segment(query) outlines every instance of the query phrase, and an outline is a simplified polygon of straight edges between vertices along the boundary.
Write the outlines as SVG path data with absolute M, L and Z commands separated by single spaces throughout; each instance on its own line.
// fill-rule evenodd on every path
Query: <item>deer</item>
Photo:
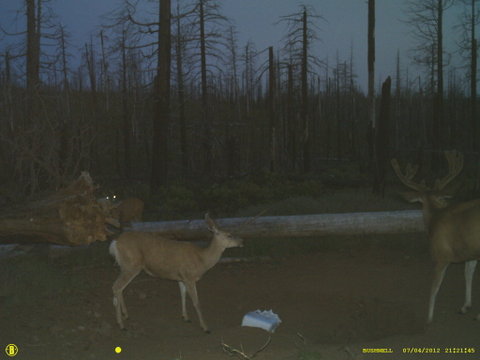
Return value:
M 201 328 L 208 334 L 210 331 L 203 317 L 197 293 L 196 284 L 209 269 L 216 265 L 225 249 L 243 246 L 243 240 L 219 229 L 217 225 L 207 213 L 204 218 L 209 230 L 214 235 L 208 247 L 202 248 L 190 242 L 173 240 L 163 235 L 148 232 L 132 231 L 122 233 L 117 240 L 112 241 L 109 248 L 110 254 L 114 257 L 120 268 L 120 274 L 112 286 L 113 296 L 113 302 L 116 314 L 116 319 L 120 329 L 125 329 L 123 320 L 129 318 L 123 295 L 123 291 L 132 280 L 143 270 L 151 276 L 177 281 L 179 285 L 181 298 L 182 315 L 183 321 L 190 322 L 186 307 L 186 293 L 190 297 L 197 314 Z
M 119 220 L 120 224 L 124 225 L 129 224 L 132 222 L 138 222 L 142 221 L 144 206 L 144 202 L 140 199 L 136 197 L 130 197 L 123 199 L 125 200 L 118 201 L 116 195 L 111 195 L 97 200 L 104 208 L 106 205 L 110 206 L 112 215 Z
M 433 319 L 436 297 L 445 275 L 449 263 L 465 263 L 465 301 L 459 312 L 465 315 L 472 304 L 472 282 L 477 262 L 480 257 L 480 199 L 449 205 L 446 200 L 452 196 L 445 192 L 445 188 L 451 181 L 457 177 L 463 168 L 463 155 L 456 151 L 446 151 L 445 155 L 448 165 L 448 173 L 443 178 L 437 179 L 432 187 L 426 186 L 425 181 L 417 182 L 413 180 L 418 170 L 418 165 L 407 164 L 403 173 L 396 158 L 391 160 L 392 167 L 402 183 L 413 191 L 404 194 L 405 199 L 410 202 L 420 202 L 422 206 L 423 218 L 430 244 L 430 250 L 434 263 L 434 271 L 429 300 L 427 323 L 431 323 Z M 480 313 L 476 318 L 480 321 Z

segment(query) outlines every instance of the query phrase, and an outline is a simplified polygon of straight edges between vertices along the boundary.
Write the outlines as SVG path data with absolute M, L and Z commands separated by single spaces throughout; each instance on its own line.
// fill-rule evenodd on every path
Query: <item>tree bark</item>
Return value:
M 475 0 L 471 0 L 471 59 L 470 82 L 471 121 L 472 131 L 472 150 L 477 153 L 478 149 L 478 142 L 477 138 L 478 128 L 477 124 L 478 120 L 476 116 L 477 110 L 476 102 L 477 100 L 477 58 L 478 54 L 477 47 L 477 42 L 475 30 L 476 30 L 476 23 L 477 17 L 475 7 Z
M 239 218 L 217 219 L 216 222 L 221 228 L 243 238 L 256 237 L 298 237 L 332 235 L 382 234 L 395 233 L 410 233 L 424 231 L 424 225 L 421 211 L 415 210 L 359 213 L 327 214 L 284 216 L 274 216 L 260 217 L 253 220 L 246 218 Z M 124 229 L 128 231 L 145 231 L 162 233 L 168 236 L 184 240 L 191 240 L 209 237 L 209 232 L 203 220 L 180 220 L 178 221 L 134 223 L 132 228 Z
M 170 114 L 170 91 L 171 37 L 171 30 L 170 26 L 171 20 L 171 5 L 170 0 L 160 0 L 159 18 L 160 26 L 158 44 L 159 50 L 156 81 L 155 84 L 155 106 L 153 128 L 152 163 L 151 184 L 151 188 L 155 189 L 167 183 L 168 175 L 168 130 Z
M 276 116 L 276 73 L 274 56 L 273 51 L 273 47 L 269 47 L 269 82 L 268 103 L 269 119 L 270 141 L 270 171 L 274 173 L 277 169 L 277 150 L 276 146 L 277 144 L 276 127 L 277 123 Z
M 389 76 L 382 85 L 382 93 L 379 116 L 375 134 L 375 140 L 374 144 L 376 157 L 375 158 L 375 171 L 374 192 L 384 196 L 386 181 L 385 175 L 387 163 L 389 158 L 390 150 L 390 140 L 389 138 L 390 134 L 389 128 L 390 116 L 391 81 Z
M 201 68 L 201 96 L 202 116 L 203 136 L 204 168 L 205 174 L 210 175 L 212 170 L 212 160 L 213 156 L 212 151 L 211 126 L 208 111 L 208 98 L 207 75 L 206 50 L 205 18 L 205 7 L 204 0 L 199 0 L 199 15 L 200 37 L 200 46 Z
M 40 60 L 40 36 L 39 32 L 40 26 L 40 18 L 38 18 L 37 13 L 41 8 L 41 0 L 38 0 L 38 5 L 35 0 L 26 0 L 27 33 L 27 45 L 26 68 L 26 83 L 27 87 L 26 108 L 26 116 L 27 124 L 31 126 L 34 117 L 37 113 L 37 95 L 38 87 L 40 82 L 39 78 Z
M 307 10 L 304 8 L 302 19 L 302 49 L 301 72 L 301 109 L 300 113 L 302 121 L 302 127 L 303 135 L 302 133 L 303 157 L 303 172 L 306 173 L 310 172 L 311 168 L 311 160 L 310 137 L 308 103 L 308 49 L 309 45 L 308 30 L 308 19 Z

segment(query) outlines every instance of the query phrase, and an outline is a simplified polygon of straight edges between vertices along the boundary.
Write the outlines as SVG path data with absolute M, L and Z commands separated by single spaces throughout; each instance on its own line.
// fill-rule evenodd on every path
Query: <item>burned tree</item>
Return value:
M 375 133 L 376 126 L 375 109 L 375 72 L 374 74 L 375 66 L 375 0 L 369 0 L 368 3 L 368 106 L 369 128 L 367 129 L 367 133 L 370 162 L 375 156 L 375 150 L 373 140 L 373 136 L 369 135 Z
M 161 185 L 165 185 L 168 178 L 168 129 L 170 117 L 170 77 L 171 71 L 170 67 L 171 63 L 171 4 L 170 0 L 160 0 L 159 15 L 158 48 L 158 56 L 156 80 L 154 86 L 155 91 L 154 96 L 155 108 L 154 112 L 153 129 L 152 161 L 151 184 L 152 188 L 157 188 Z
M 461 0 L 464 5 L 464 10 L 461 16 L 459 26 L 461 33 L 461 37 L 458 45 L 462 57 L 467 64 L 467 74 L 470 84 L 470 97 L 471 145 L 473 151 L 479 151 L 479 144 L 477 139 L 478 135 L 477 103 L 477 85 L 478 77 L 477 73 L 478 55 L 478 43 L 476 33 L 476 28 L 480 19 L 480 15 L 477 6 L 478 0 Z
M 390 156 L 390 149 L 389 145 L 391 142 L 389 138 L 390 109 L 391 79 L 389 76 L 384 82 L 382 86 L 382 92 L 380 110 L 376 128 L 374 141 L 375 151 L 374 182 L 374 192 L 384 196 L 386 181 L 385 175 L 387 166 L 387 163 Z
M 443 34 L 444 29 L 443 24 L 444 12 L 453 4 L 453 0 L 409 0 L 407 10 L 407 22 L 412 28 L 412 34 L 416 42 L 416 46 L 412 49 L 413 59 L 416 63 L 425 67 L 430 79 L 430 89 L 433 95 L 432 110 L 432 120 L 430 136 L 429 135 L 431 146 L 436 150 L 440 149 L 444 143 L 442 136 L 445 132 L 446 128 L 443 120 L 444 107 L 444 82 L 443 71 L 445 62 L 444 59 Z
M 295 65 L 299 66 L 300 70 L 300 108 L 299 112 L 301 124 L 301 149 L 303 161 L 302 171 L 307 174 L 311 169 L 311 115 L 309 112 L 308 90 L 309 86 L 308 79 L 309 73 L 314 65 L 318 66 L 320 63 L 318 59 L 311 54 L 312 45 L 318 38 L 317 34 L 318 26 L 316 22 L 323 17 L 316 15 L 313 8 L 302 5 L 297 13 L 291 14 L 280 18 L 279 23 L 286 23 L 287 27 L 287 33 L 284 38 L 284 50 Z
M 201 112 L 203 165 L 204 174 L 210 175 L 213 169 L 213 127 L 211 119 L 212 115 L 210 111 L 209 87 L 208 83 L 210 70 L 212 65 L 208 62 L 214 60 L 218 61 L 222 59 L 222 54 L 219 50 L 218 46 L 225 47 L 225 37 L 222 35 L 228 31 L 224 27 L 228 22 L 227 18 L 221 14 L 221 9 L 220 2 L 216 0 L 197 0 L 192 11 L 191 21 L 191 25 L 198 30 L 198 36 L 192 39 L 197 45 L 199 51 L 192 53 L 193 56 L 199 57 L 200 65 Z

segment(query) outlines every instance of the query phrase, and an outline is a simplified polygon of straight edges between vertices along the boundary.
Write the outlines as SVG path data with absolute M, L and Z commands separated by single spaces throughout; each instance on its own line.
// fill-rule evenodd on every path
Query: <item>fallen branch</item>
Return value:
M 227 353 L 231 356 L 236 356 L 242 358 L 240 359 L 249 360 L 253 359 L 256 355 L 257 355 L 268 347 L 271 342 L 271 336 L 269 336 L 267 340 L 264 345 L 263 345 L 253 353 L 250 355 L 248 355 L 242 350 L 237 349 L 223 342 L 221 343 L 223 351 Z

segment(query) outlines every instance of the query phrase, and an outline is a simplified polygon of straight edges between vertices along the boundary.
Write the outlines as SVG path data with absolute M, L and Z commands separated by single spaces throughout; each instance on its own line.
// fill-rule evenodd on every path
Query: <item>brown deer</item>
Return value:
M 138 222 L 142 221 L 144 206 L 144 202 L 140 199 L 136 197 L 129 197 L 115 204 L 116 196 L 114 195 L 112 199 L 114 203 L 112 211 L 113 216 L 117 218 L 122 225 L 129 224 L 132 222 Z
M 110 254 L 114 256 L 121 269 L 121 273 L 113 285 L 113 301 L 116 312 L 116 318 L 120 328 L 124 329 L 123 319 L 128 317 L 127 309 L 123 297 L 123 291 L 130 282 L 143 270 L 152 276 L 178 281 L 180 289 L 182 308 L 182 316 L 185 321 L 189 321 L 186 306 L 186 293 L 188 293 L 198 316 L 201 328 L 208 334 L 209 330 L 202 316 L 196 288 L 196 282 L 201 279 L 205 272 L 214 266 L 219 260 L 223 252 L 227 248 L 243 246 L 243 240 L 219 229 L 213 220 L 206 213 L 205 220 L 209 229 L 214 234 L 208 248 L 201 248 L 189 242 L 172 240 L 158 234 L 146 232 L 123 232 L 119 238 L 110 244 Z
M 466 287 L 465 302 L 459 312 L 466 313 L 471 306 L 472 281 L 477 261 L 480 257 L 480 200 L 474 200 L 452 205 L 448 205 L 446 201 L 450 196 L 445 193 L 444 189 L 461 171 L 463 167 L 463 155 L 455 151 L 446 151 L 445 155 L 449 169 L 448 173 L 445 177 L 436 180 L 433 187 L 428 187 L 424 181 L 420 183 L 413 181 L 419 167 L 407 164 L 404 174 L 395 158 L 391 160 L 394 171 L 403 184 L 416 191 L 403 194 L 409 202 L 420 202 L 423 206 L 423 218 L 430 242 L 431 253 L 435 264 L 428 311 L 428 323 L 432 323 L 436 296 L 443 280 L 447 268 L 450 263 L 465 262 L 465 283 Z M 480 313 L 476 318 L 480 319 Z

